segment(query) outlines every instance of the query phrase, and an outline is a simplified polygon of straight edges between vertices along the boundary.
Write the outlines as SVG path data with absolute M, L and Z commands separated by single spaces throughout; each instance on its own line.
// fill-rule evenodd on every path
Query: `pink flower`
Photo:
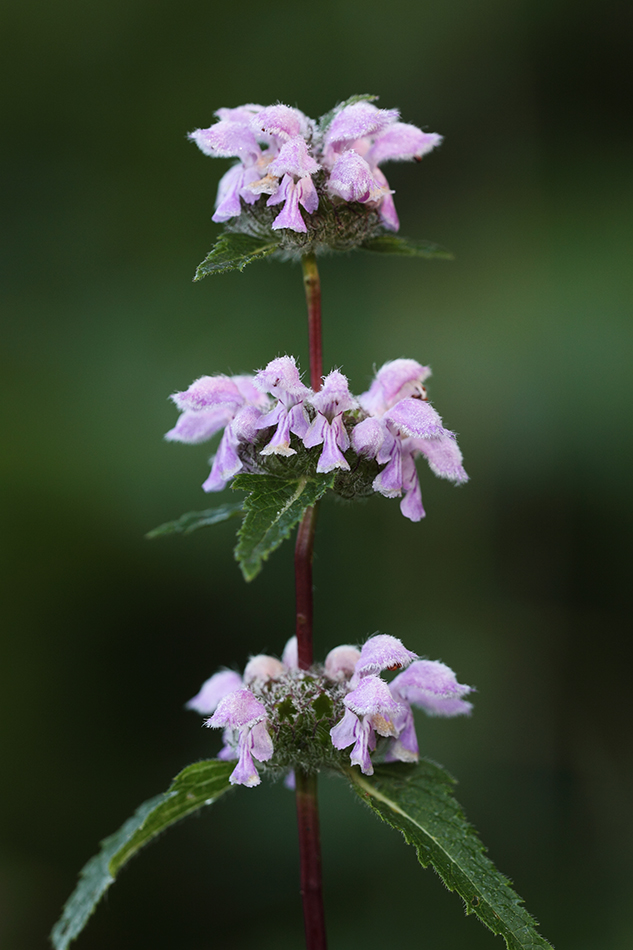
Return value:
M 186 391 L 174 394 L 171 398 L 182 412 L 174 428 L 165 435 L 166 440 L 195 444 L 205 441 L 223 428 L 225 430 L 213 462 L 210 474 L 202 487 L 207 492 L 222 490 L 231 478 L 244 467 L 237 453 L 240 442 L 253 442 L 257 434 L 257 425 L 263 410 L 269 406 L 269 400 L 254 385 L 253 376 L 203 376 L 194 382 Z
M 222 727 L 238 732 L 238 764 L 228 780 L 233 784 L 240 784 L 252 787 L 260 784 L 261 780 L 253 761 L 253 757 L 262 762 L 271 758 L 273 754 L 273 743 L 266 726 L 266 710 L 262 703 L 258 701 L 248 689 L 244 688 L 227 694 L 219 703 L 214 714 L 205 724 L 211 727 Z
M 343 701 L 346 708 L 344 716 L 331 730 L 332 743 L 336 749 L 344 749 L 353 744 L 350 760 L 352 765 L 359 765 L 364 774 L 372 775 L 373 769 L 370 753 L 376 749 L 376 734 L 391 738 L 385 760 L 418 761 L 418 746 L 411 705 L 417 705 L 431 715 L 450 716 L 470 713 L 472 705 L 461 697 L 471 692 L 473 688 L 458 683 L 452 670 L 440 661 L 417 660 L 415 654 L 405 648 L 399 639 L 388 635 L 375 635 L 367 640 L 358 656 L 348 683 L 349 691 Z M 378 676 L 381 671 L 403 669 L 389 685 Z M 350 651 L 351 647 L 339 647 L 340 651 Z
M 271 361 L 265 368 L 256 374 L 254 381 L 260 392 L 270 394 L 278 400 L 277 405 L 268 413 L 260 418 L 257 423 L 257 428 L 262 429 L 277 426 L 276 430 L 270 441 L 261 452 L 262 455 L 277 454 L 286 456 L 296 454 L 296 450 L 290 447 L 291 432 L 301 438 L 305 435 L 309 427 L 309 419 L 303 403 L 312 391 L 302 383 L 294 357 L 284 356 Z
M 418 521 L 425 516 L 415 461 L 417 454 L 425 455 L 434 474 L 458 483 L 467 481 L 468 477 L 462 465 L 462 456 L 453 433 L 443 427 L 441 418 L 426 400 L 426 391 L 422 383 L 430 374 L 430 369 L 410 360 L 403 359 L 388 362 L 378 371 L 370 389 L 359 397 L 360 404 L 370 416 L 355 427 L 352 434 L 352 444 L 356 452 L 375 459 L 384 467 L 373 482 L 374 489 L 387 497 L 398 497 L 404 494 L 400 505 L 402 513 L 412 521 Z
M 399 122 L 398 110 L 382 110 L 368 102 L 357 102 L 342 109 L 333 120 L 326 134 L 324 144 L 324 161 L 330 169 L 329 191 L 347 201 L 377 204 L 384 226 L 393 231 L 399 230 L 399 222 L 387 180 L 379 167 L 383 162 L 393 160 L 421 160 L 422 156 L 441 143 L 442 137 L 435 133 L 427 133 L 414 126 Z
M 308 448 L 323 444 L 324 447 L 317 464 L 317 472 L 326 473 L 337 468 L 349 471 L 350 467 L 343 454 L 350 446 L 350 440 L 343 422 L 343 413 L 357 407 L 357 402 L 350 393 L 346 376 L 335 370 L 324 378 L 322 387 L 319 392 L 308 397 L 308 401 L 318 412 L 303 437 L 303 443 Z
M 264 107 L 252 104 L 217 111 L 218 122 L 208 128 L 195 130 L 189 136 L 208 157 L 237 158 L 238 162 L 227 171 L 219 185 L 213 221 L 224 222 L 243 214 L 243 204 L 254 205 L 262 194 L 269 195 L 267 206 L 284 205 L 270 227 L 274 230 L 286 229 L 305 234 L 308 229 L 301 207 L 310 217 L 319 207 L 319 193 L 312 177 L 322 169 L 325 175 L 319 187 L 326 193 L 348 202 L 357 202 L 379 210 L 383 226 L 398 231 L 399 224 L 389 185 L 380 167 L 386 161 L 419 160 L 442 141 L 440 136 L 399 121 L 398 109 L 379 109 L 370 102 L 361 101 L 339 108 L 329 126 L 324 129 L 300 111 L 283 104 Z

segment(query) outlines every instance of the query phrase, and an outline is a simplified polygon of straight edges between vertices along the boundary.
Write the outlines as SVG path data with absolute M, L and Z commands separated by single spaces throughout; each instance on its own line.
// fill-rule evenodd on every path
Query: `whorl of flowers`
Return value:
M 267 106 L 249 104 L 232 109 L 222 108 L 215 113 L 219 120 L 212 126 L 192 132 L 189 136 L 207 156 L 239 159 L 220 180 L 213 219 L 234 230 L 261 236 L 271 231 L 284 232 L 280 237 L 287 250 L 324 246 L 339 248 L 354 246 L 384 230 L 398 231 L 399 223 L 390 187 L 381 167 L 387 161 L 418 161 L 442 141 L 441 136 L 399 121 L 398 109 L 380 109 L 369 100 L 377 97 L 353 97 L 316 122 L 298 110 L 282 104 Z
M 411 359 L 399 359 L 386 363 L 378 370 L 368 391 L 355 398 L 350 392 L 347 378 L 336 369 L 324 378 L 321 390 L 316 393 L 302 383 L 294 357 L 278 357 L 253 376 L 203 376 L 186 390 L 171 397 L 182 412 L 174 428 L 165 435 L 168 440 L 198 444 L 223 429 L 223 435 L 203 489 L 208 492 L 222 490 L 238 472 L 269 473 L 289 477 L 298 470 L 300 474 L 337 472 L 333 490 L 347 498 L 378 492 L 387 497 L 401 497 L 401 513 L 414 522 L 425 516 L 415 461 L 418 455 L 424 456 L 434 474 L 458 484 L 468 480 L 454 433 L 444 428 L 440 416 L 428 401 L 424 383 L 431 370 Z
M 381 736 L 388 740 L 380 751 L 384 761 L 418 761 L 418 746 L 411 706 L 417 706 L 432 716 L 452 716 L 470 713 L 472 706 L 464 698 L 473 688 L 458 683 L 452 670 L 440 661 L 420 660 L 395 637 L 377 634 L 367 640 L 360 650 L 353 645 L 339 645 L 329 652 L 324 663 L 307 670 L 298 670 L 296 637 L 287 642 L 281 661 L 267 654 L 251 657 L 242 676 L 228 669 L 215 674 L 203 684 L 198 694 L 187 703 L 187 707 L 209 717 L 204 725 L 223 729 L 224 744 L 218 758 L 238 761 L 229 782 L 252 787 L 262 782 L 254 761 L 270 763 L 268 767 L 277 772 L 298 766 L 310 770 L 343 764 L 342 751 L 352 747 L 348 758 L 352 766 L 357 765 L 366 776 L 373 773 L 372 755 Z M 402 670 L 389 684 L 380 677 L 383 671 Z

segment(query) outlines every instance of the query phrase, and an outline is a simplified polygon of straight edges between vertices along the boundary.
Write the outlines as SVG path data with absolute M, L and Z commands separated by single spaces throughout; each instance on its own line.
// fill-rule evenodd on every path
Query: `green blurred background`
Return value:
M 471 721 L 419 721 L 420 747 L 460 777 L 458 795 L 487 844 L 558 948 L 626 950 L 633 944 L 630 798 L 633 787 L 630 716 L 631 640 L 625 621 L 630 599 L 630 285 L 624 279 L 630 253 L 630 6 L 623 2 L 455 0 L 240 4 L 135 0 L 23 2 L 5 7 L 2 98 L 5 204 L 3 373 L 3 584 L 2 786 L 0 865 L 0 942 L 4 950 L 40 949 L 83 863 L 142 800 L 164 789 L 183 764 L 216 753 L 218 741 L 182 705 L 220 664 L 242 666 L 249 652 L 280 652 L 293 626 L 292 549 L 287 544 L 247 588 L 231 558 L 233 522 L 184 539 L 145 542 L 145 531 L 188 510 L 206 507 L 207 448 L 163 443 L 177 415 L 166 397 L 203 373 L 247 372 L 288 351 L 308 365 L 300 268 L 268 262 L 193 286 L 191 276 L 220 230 L 210 221 L 217 182 L 229 163 L 204 158 L 184 133 L 210 124 L 216 107 L 282 100 L 317 116 L 354 92 L 376 92 L 409 121 L 446 135 L 442 149 L 417 165 L 389 166 L 404 235 L 435 240 L 456 252 L 454 263 L 356 256 L 322 259 L 325 366 L 342 366 L 357 393 L 366 387 L 374 364 L 406 355 L 432 364 L 431 398 L 460 440 L 472 482 L 460 490 L 421 471 L 427 520 L 412 526 L 388 500 L 321 507 L 315 568 L 317 654 L 377 630 L 393 633 L 423 655 L 442 659 L 479 690 Z M 154 844 L 124 873 L 78 943 L 83 950 L 301 948 L 302 926 L 292 797 L 280 784 L 237 793 Z M 337 781 L 322 781 L 325 887 L 332 950 L 412 947 L 483 950 L 501 943 L 475 922 L 391 830 L 377 824 Z

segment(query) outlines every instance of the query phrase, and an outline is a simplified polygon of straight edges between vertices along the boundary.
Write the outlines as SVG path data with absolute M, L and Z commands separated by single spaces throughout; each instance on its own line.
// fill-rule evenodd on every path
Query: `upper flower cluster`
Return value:
M 471 713 L 472 705 L 463 698 L 473 688 L 458 683 L 452 669 L 438 661 L 420 660 L 395 637 L 375 634 L 359 649 L 348 644 L 335 647 L 326 657 L 324 667 L 316 666 L 308 671 L 298 670 L 296 637 L 288 641 L 281 660 L 263 654 L 250 658 L 242 676 L 227 669 L 208 679 L 187 707 L 209 717 L 205 725 L 224 729 L 224 746 L 218 757 L 225 760 L 238 759 L 229 782 L 253 787 L 261 782 L 254 760 L 268 762 L 275 768 L 293 767 L 316 768 L 325 764 L 337 764 L 336 751 L 352 747 L 349 761 L 370 776 L 373 772 L 371 753 L 376 749 L 377 735 L 389 738 L 383 753 L 385 761 L 417 761 L 419 752 L 411 706 L 417 706 L 433 716 L 452 716 Z M 320 743 L 318 725 L 328 726 L 331 745 Z M 403 670 L 389 684 L 379 676 L 384 671 Z
M 275 215 L 268 225 L 274 231 L 283 229 L 305 234 L 309 228 L 317 231 L 324 222 L 315 218 L 316 211 L 346 203 L 356 203 L 360 215 L 375 212 L 374 230 L 382 228 L 398 231 L 399 222 L 389 185 L 381 168 L 386 161 L 419 160 L 441 142 L 441 136 L 399 121 L 399 110 L 378 108 L 365 98 L 355 97 L 318 121 L 312 120 L 297 109 L 281 104 L 265 107 L 252 103 L 232 109 L 220 109 L 215 113 L 219 120 L 209 128 L 196 130 L 189 136 L 207 156 L 239 159 L 220 180 L 213 221 L 230 223 L 239 229 L 252 230 L 255 207 L 274 207 Z
M 459 484 L 468 480 L 454 433 L 444 428 L 440 416 L 427 400 L 424 384 L 431 370 L 411 359 L 399 359 L 384 364 L 378 371 L 368 391 L 357 397 L 350 394 L 347 378 L 336 369 L 324 378 L 321 390 L 316 393 L 302 383 L 294 357 L 286 356 L 274 359 L 254 376 L 205 376 L 192 383 L 188 389 L 171 397 L 182 412 L 174 428 L 165 435 L 170 440 L 196 444 L 225 429 L 203 490 L 220 491 L 239 471 L 266 472 L 274 457 L 296 456 L 298 450 L 318 450 L 316 473 L 335 472 L 355 478 L 363 460 L 372 460 L 367 488 L 389 497 L 402 497 L 401 511 L 411 521 L 418 521 L 425 516 L 414 458 L 424 454 L 433 473 Z M 337 490 L 345 494 L 344 477 Z

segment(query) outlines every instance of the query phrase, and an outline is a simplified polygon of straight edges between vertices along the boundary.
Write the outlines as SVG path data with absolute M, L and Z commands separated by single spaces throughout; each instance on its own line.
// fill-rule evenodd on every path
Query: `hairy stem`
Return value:
M 296 798 L 300 853 L 301 894 L 303 903 L 306 944 L 307 950 L 326 950 L 326 937 L 323 902 L 317 790 L 317 776 L 297 769 L 295 774 L 296 778 Z
M 327 950 L 322 888 L 321 857 L 317 795 L 317 776 L 296 768 L 296 796 L 300 857 L 301 892 L 303 904 L 306 944 L 307 950 Z M 313 663 L 312 629 L 313 625 L 313 597 L 312 568 L 315 526 L 317 510 L 316 505 L 306 509 L 298 530 L 295 551 L 296 631 L 298 646 L 298 664 L 300 669 L 308 669 Z M 314 391 L 321 389 L 322 373 L 321 303 L 320 283 L 315 255 L 311 254 L 302 257 L 303 275 L 307 303 L 311 385 Z

